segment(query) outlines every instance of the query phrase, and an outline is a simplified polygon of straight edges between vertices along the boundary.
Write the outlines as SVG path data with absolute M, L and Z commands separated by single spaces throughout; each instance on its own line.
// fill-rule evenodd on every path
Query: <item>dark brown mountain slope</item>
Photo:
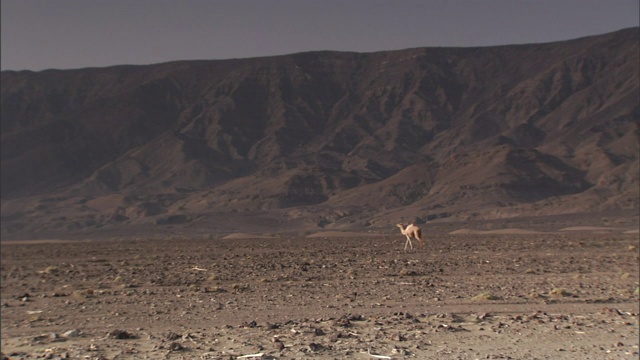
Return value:
M 155 65 L 37 72 L 2 72 L 2 218 L 4 235 L 72 229 L 89 229 L 184 222 L 194 229 L 221 218 L 264 218 L 267 229 L 274 218 L 293 226 L 354 227 L 386 225 L 411 217 L 420 220 L 448 218 L 489 218 L 618 210 L 638 211 L 638 142 L 640 117 L 638 27 L 598 36 L 557 43 L 479 48 L 424 48 L 374 53 L 313 52 L 274 57 L 235 60 L 178 62 Z M 212 224 L 221 231 L 234 227 L 225 221 Z

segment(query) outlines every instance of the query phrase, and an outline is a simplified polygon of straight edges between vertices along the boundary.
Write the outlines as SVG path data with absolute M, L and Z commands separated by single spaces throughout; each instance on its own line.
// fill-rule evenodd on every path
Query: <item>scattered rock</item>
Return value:
M 128 332 L 123 330 L 113 330 L 108 333 L 108 338 L 115 339 L 135 339 L 136 337 Z
M 324 347 L 320 344 L 311 342 L 308 346 L 308 351 L 312 352 L 316 352 L 321 350 Z
M 348 327 L 352 326 L 351 321 L 356 321 L 363 320 L 363 317 L 360 315 L 344 315 L 334 321 L 333 324 L 335 326 L 344 327 Z
M 74 330 L 70 330 L 63 333 L 63 336 L 67 338 L 72 338 L 80 336 L 80 331 L 76 329 L 72 329 Z
M 169 350 L 172 351 L 180 351 L 185 349 L 180 343 L 176 342 L 172 342 L 168 347 Z
M 165 335 L 165 337 L 166 339 L 171 341 L 179 339 L 181 337 L 180 335 L 173 332 L 170 332 Z
M 275 347 L 278 351 L 281 351 L 285 349 L 285 346 L 283 342 L 276 338 L 274 341 Z
M 242 326 L 244 327 L 249 328 L 256 328 L 258 325 L 256 321 L 251 321 L 246 323 Z

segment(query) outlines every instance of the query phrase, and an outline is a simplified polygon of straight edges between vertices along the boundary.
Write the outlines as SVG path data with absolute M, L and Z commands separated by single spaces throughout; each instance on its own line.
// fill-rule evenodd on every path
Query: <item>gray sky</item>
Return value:
M 639 25 L 640 1 L 636 0 L 1 0 L 1 70 L 39 70 L 51 68 L 63 69 L 130 64 L 149 64 L 176 60 L 240 58 L 286 54 L 315 50 L 335 50 L 365 52 L 436 46 L 481 46 L 556 41 L 609 32 Z

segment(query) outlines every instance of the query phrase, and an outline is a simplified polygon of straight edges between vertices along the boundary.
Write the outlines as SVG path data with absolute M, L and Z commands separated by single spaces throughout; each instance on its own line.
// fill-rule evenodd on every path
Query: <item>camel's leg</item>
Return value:
M 407 247 L 408 244 L 411 248 L 412 251 L 413 249 L 413 248 L 411 240 L 409 236 L 407 236 L 407 241 L 405 242 L 405 246 L 404 250 L 406 251 Z
M 420 245 L 420 246 L 424 246 L 424 242 L 422 238 L 421 239 L 421 234 L 419 231 L 414 233 L 414 236 L 418 241 Z

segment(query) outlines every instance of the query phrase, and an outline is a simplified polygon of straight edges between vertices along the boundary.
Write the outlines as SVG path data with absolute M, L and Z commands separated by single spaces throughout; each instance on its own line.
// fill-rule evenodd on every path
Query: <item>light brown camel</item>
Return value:
M 406 251 L 408 244 L 413 251 L 412 241 L 411 243 L 411 237 L 413 237 L 419 241 L 420 245 L 423 245 L 424 243 L 421 237 L 421 229 L 417 226 L 413 224 L 410 224 L 405 227 L 404 224 L 397 224 L 396 226 L 400 229 L 401 233 L 406 236 L 407 240 L 405 243 L 405 247 L 404 250 Z

